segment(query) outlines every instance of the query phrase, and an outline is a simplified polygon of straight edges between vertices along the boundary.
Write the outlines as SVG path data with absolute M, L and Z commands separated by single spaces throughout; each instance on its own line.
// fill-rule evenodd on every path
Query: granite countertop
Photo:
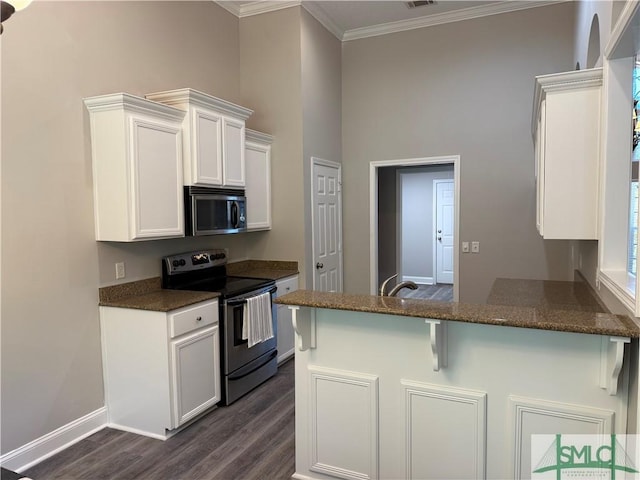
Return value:
M 227 264 L 227 275 L 250 277 L 253 278 L 263 278 L 277 280 L 298 274 L 298 264 L 294 261 L 279 261 L 257 260 L 246 260 Z
M 218 292 L 205 292 L 162 289 L 160 276 L 148 279 L 107 287 L 99 288 L 99 305 L 102 306 L 137 309 L 164 312 L 170 311 L 204 301 L 220 297 Z
M 194 304 L 203 301 L 219 297 L 219 292 L 206 292 L 162 289 L 160 276 L 148 279 L 99 288 L 99 305 L 102 306 L 137 309 L 165 312 Z M 281 261 L 247 260 L 243 261 L 227 264 L 227 275 L 277 280 L 298 274 L 298 262 Z
M 464 322 L 580 333 L 634 337 L 640 337 L 640 328 L 627 316 L 608 313 L 591 293 L 588 286 L 582 282 L 564 282 L 525 280 L 497 279 L 486 304 L 447 303 L 416 299 L 299 290 L 278 298 L 274 301 L 279 304 L 405 316 L 449 320 Z

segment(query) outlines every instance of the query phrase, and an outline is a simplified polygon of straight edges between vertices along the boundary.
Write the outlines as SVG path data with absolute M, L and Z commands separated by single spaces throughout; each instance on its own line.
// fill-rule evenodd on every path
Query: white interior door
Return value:
M 435 264 L 436 283 L 445 284 L 453 284 L 454 258 L 454 182 L 451 180 L 434 180 L 435 194 L 435 219 L 436 231 L 435 254 L 436 259 Z
M 342 292 L 342 235 L 341 212 L 341 167 L 338 163 L 312 158 L 312 210 L 313 246 L 312 244 L 314 274 L 313 279 L 313 290 Z

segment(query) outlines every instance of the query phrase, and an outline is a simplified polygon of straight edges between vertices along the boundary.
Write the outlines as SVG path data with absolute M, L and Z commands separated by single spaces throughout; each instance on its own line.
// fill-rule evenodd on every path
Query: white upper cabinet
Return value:
M 166 104 L 186 112 L 182 126 L 185 138 L 183 150 L 184 154 L 184 185 L 217 186 L 240 188 L 245 187 L 245 155 L 244 151 L 245 133 L 245 121 L 254 111 L 189 88 L 154 93 L 146 95 L 147 99 Z
M 246 172 L 246 186 L 245 193 L 247 200 L 247 230 L 266 230 L 271 228 L 271 145 L 274 138 L 270 135 L 247 129 L 246 134 L 245 152 Z
M 111 241 L 131 241 L 184 236 L 182 152 L 182 138 L 181 129 L 184 112 L 180 110 L 124 93 L 118 93 L 88 98 L 84 100 L 90 116 L 96 240 Z
M 536 76 L 532 125 L 535 149 L 536 195 L 537 199 L 536 220 L 538 231 L 546 239 L 598 239 L 598 182 L 600 139 L 600 113 L 602 78 L 602 68 Z

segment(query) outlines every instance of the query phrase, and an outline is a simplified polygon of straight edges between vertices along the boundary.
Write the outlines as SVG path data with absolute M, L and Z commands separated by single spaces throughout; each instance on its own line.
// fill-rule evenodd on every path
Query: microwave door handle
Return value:
M 234 200 L 231 204 L 231 220 L 233 228 L 238 228 L 238 208 L 239 210 L 238 203 Z

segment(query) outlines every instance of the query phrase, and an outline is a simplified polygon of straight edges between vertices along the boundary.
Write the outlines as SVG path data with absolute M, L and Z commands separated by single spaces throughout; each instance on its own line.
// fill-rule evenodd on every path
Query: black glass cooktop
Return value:
M 185 283 L 174 288 L 185 290 L 219 292 L 223 298 L 227 298 L 245 294 L 274 285 L 276 281 L 268 279 L 227 276 L 220 278 L 207 278 Z

